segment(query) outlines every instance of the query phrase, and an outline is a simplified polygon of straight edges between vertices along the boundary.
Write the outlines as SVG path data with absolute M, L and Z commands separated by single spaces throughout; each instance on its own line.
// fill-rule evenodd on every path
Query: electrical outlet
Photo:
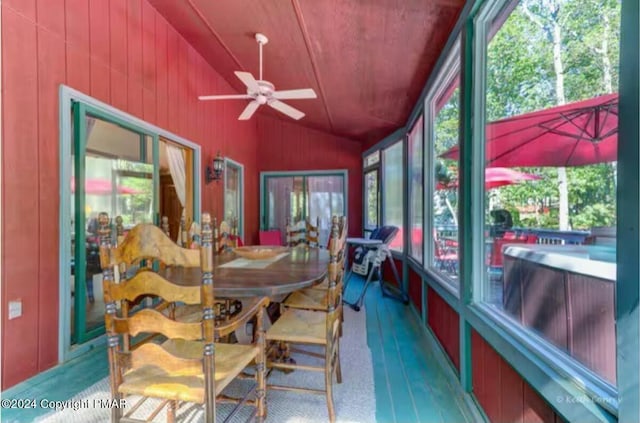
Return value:
M 19 300 L 10 301 L 8 307 L 9 311 L 8 312 L 8 319 L 14 319 L 21 316 L 22 314 L 22 303 L 21 299 L 17 299 Z

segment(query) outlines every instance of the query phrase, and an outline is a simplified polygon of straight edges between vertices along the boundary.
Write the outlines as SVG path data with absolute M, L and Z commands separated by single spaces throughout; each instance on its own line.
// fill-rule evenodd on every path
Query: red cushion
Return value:
M 270 230 L 266 231 L 259 231 L 259 245 L 282 245 L 281 231 L 277 230 Z

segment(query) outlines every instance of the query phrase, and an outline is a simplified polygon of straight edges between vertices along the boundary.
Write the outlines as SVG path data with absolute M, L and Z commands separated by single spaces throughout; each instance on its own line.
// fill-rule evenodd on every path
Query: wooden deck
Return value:
M 473 414 L 464 401 L 450 370 L 444 367 L 442 354 L 433 348 L 433 340 L 424 330 L 411 308 L 391 299 L 382 296 L 379 285 L 375 283 L 369 290 L 365 299 L 365 307 L 367 315 L 367 341 L 373 357 L 376 404 L 376 419 L 378 423 L 441 422 L 474 422 Z M 2 393 L 3 398 L 66 400 L 100 380 L 108 374 L 105 347 L 99 347 L 83 356 L 41 374 Z M 49 411 L 39 408 L 22 410 L 3 409 L 1 418 L 2 422 L 29 422 Z M 355 274 L 348 286 L 347 298 L 353 298 L 360 290 L 363 280 Z

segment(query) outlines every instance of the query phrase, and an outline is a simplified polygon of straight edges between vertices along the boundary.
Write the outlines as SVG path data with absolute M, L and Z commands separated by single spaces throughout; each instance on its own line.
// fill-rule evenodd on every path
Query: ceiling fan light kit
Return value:
M 312 88 L 276 91 L 274 85 L 268 81 L 262 79 L 262 46 L 268 43 L 268 38 L 263 34 L 257 33 L 254 38 L 259 45 L 259 61 L 260 65 L 259 74 L 259 78 L 257 81 L 251 73 L 242 71 L 234 71 L 236 77 L 247 87 L 247 94 L 229 95 L 211 95 L 199 96 L 199 100 L 218 100 L 241 99 L 250 99 L 252 100 L 245 108 L 238 118 L 238 120 L 249 120 L 258 108 L 263 105 L 267 105 L 280 112 L 294 119 L 298 120 L 305 116 L 303 112 L 281 101 L 287 99 L 313 99 L 318 97 Z

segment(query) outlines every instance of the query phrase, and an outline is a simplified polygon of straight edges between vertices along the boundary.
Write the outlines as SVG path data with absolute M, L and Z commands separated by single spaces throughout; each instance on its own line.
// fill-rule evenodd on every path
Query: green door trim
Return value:
M 135 132 L 144 136 L 152 137 L 154 163 L 159 161 L 159 138 L 163 137 L 192 150 L 194 155 L 193 166 L 194 196 L 194 220 L 200 220 L 201 212 L 201 180 L 202 175 L 201 148 L 198 144 L 137 118 L 67 86 L 59 85 L 59 169 L 60 181 L 71 181 L 72 167 L 76 165 L 71 156 L 72 131 L 86 133 L 84 118 L 80 125 L 72 127 L 72 111 L 75 106 L 83 111 L 82 115 L 88 114 Z M 71 277 L 68 264 L 71 263 L 71 221 L 73 217 L 71 213 L 71 184 L 61 182 L 59 186 L 60 198 L 59 221 L 59 292 L 58 361 L 63 362 L 78 356 L 97 346 L 106 343 L 103 335 L 79 344 L 71 344 L 71 301 L 79 301 L 80 295 L 86 294 L 86 286 L 81 283 L 75 300 L 66 294 L 71 290 Z M 159 193 L 159 176 L 154 173 L 154 193 Z M 94 330 L 84 333 L 86 339 L 96 335 Z M 82 165 L 77 169 L 84 173 L 84 160 L 76 160 Z M 78 243 L 84 240 L 84 232 L 80 229 L 79 236 Z M 85 219 L 81 212 L 82 219 L 75 219 L 76 228 L 83 223 L 78 221 Z M 158 209 L 158 195 L 155 195 L 154 210 Z M 79 143 L 85 137 L 75 137 Z M 79 151 L 76 144 L 76 156 Z M 80 333 L 76 326 L 76 334 Z M 80 197 L 84 194 L 79 190 Z M 76 197 L 76 203 L 80 200 Z M 77 339 L 83 340 L 82 336 Z M 77 171 L 76 175 L 81 176 Z
M 321 170 L 299 171 L 266 171 L 260 172 L 260 230 L 268 230 L 266 209 L 266 205 L 268 201 L 267 196 L 266 184 L 267 178 L 303 177 L 303 191 L 305 191 L 307 177 L 330 176 L 343 176 L 344 207 L 342 208 L 346 217 L 348 213 L 348 169 L 336 169 L 334 170 Z M 303 202 L 303 210 L 306 210 L 306 199 Z M 306 192 L 302 194 L 306 197 Z

